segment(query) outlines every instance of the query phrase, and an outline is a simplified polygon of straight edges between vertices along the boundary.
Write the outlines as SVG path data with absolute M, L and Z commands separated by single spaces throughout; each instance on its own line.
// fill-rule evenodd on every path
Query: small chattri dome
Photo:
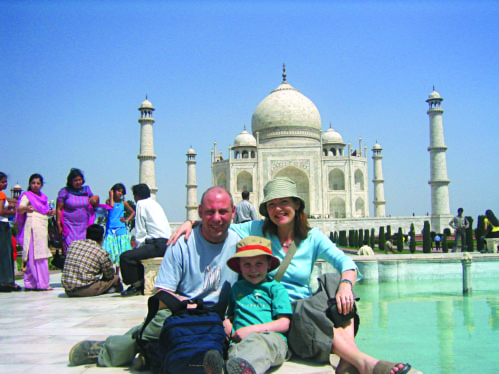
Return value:
M 196 155 L 196 153 L 194 149 L 192 148 L 191 148 L 187 151 L 187 155 Z
M 373 146 L 373 150 L 380 150 L 383 148 L 377 143 Z
M 429 96 L 428 98 L 429 100 L 434 99 L 441 99 L 441 97 L 439 93 L 435 91 L 432 91 Z
M 154 109 L 152 104 L 147 98 L 146 96 L 146 98 L 142 103 L 139 109 Z
M 256 141 L 255 137 L 244 129 L 235 139 L 234 142 L 234 147 L 248 146 L 252 147 L 256 147 Z
M 18 184 L 17 184 L 12 188 L 15 190 L 22 190 L 22 187 Z
M 331 128 L 330 128 L 324 132 L 322 136 L 322 142 L 324 143 L 328 143 L 328 144 L 332 143 L 339 144 L 337 143 L 344 144 L 342 137 L 337 131 Z
M 443 99 L 440 95 L 435 89 L 435 86 L 433 86 L 433 90 L 430 94 L 426 102 L 429 102 L 434 100 L 439 102 L 443 101 Z

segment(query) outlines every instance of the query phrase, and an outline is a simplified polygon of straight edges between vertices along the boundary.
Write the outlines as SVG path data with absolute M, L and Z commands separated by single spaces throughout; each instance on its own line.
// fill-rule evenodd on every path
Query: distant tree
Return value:
M 370 247 L 374 249 L 375 247 L 376 236 L 375 235 L 375 228 L 371 228 L 370 239 Z
M 386 240 L 385 239 L 385 233 L 384 229 L 385 229 L 382 225 L 379 229 L 378 241 L 378 248 L 382 251 L 384 251 L 384 245 Z
M 351 229 L 348 233 L 348 246 L 353 247 L 355 247 L 355 233 L 354 235 L 355 230 Z
M 474 241 L 473 230 L 472 226 L 474 221 L 472 217 L 468 216 L 466 216 L 466 218 L 468 222 L 468 227 L 466 230 L 466 251 L 469 252 L 473 252 L 474 250 Z
M 402 229 L 403 228 L 399 227 L 397 235 L 397 249 L 400 253 L 401 252 L 403 251 L 404 243 L 404 239 Z
M 359 248 L 363 245 L 364 237 L 364 231 L 363 229 L 359 229 L 358 232 L 358 238 L 357 247 Z
M 369 229 L 365 229 L 364 232 L 364 240 L 368 243 L 370 242 L 369 231 Z
M 442 237 L 442 249 L 443 253 L 448 253 L 449 250 L 448 245 L 447 236 L 444 229 L 444 233 Z
M 485 225 L 485 216 L 483 215 L 479 215 L 478 218 L 477 223 L 477 227 L 475 230 L 475 236 L 477 243 L 477 251 L 481 252 L 481 251 L 485 249 L 483 240 L 481 238 L 485 236 L 486 232 Z
M 430 222 L 428 221 L 424 221 L 423 236 L 423 252 L 426 253 L 431 253 L 431 235 Z
M 338 244 L 338 233 L 336 230 L 334 233 L 334 243 L 337 244 Z
M 334 235 L 333 231 L 331 231 L 329 237 L 332 242 L 335 243 L 334 239 Z
M 409 236 L 410 234 L 410 241 L 409 248 L 411 253 L 415 253 L 416 251 L 416 240 L 414 224 L 412 222 L 411 224 L 410 231 Z
M 346 230 L 340 230 L 339 233 L 339 237 L 338 242 L 340 246 L 347 246 L 348 244 L 346 233 Z
M 392 237 L 391 226 L 389 225 L 387 225 L 386 230 L 386 234 L 385 236 L 388 240 L 388 238 Z

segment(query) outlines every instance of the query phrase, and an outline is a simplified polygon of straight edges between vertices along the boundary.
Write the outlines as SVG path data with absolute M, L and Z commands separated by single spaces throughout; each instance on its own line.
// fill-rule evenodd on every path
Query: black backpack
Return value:
M 216 350 L 223 354 L 224 345 L 226 341 L 226 337 L 222 321 L 218 314 L 204 307 L 202 299 L 181 301 L 168 292 L 161 291 L 148 299 L 148 315 L 137 340 L 142 354 L 146 361 L 146 367 L 154 373 L 169 374 L 204 374 L 203 361 L 205 353 L 209 350 Z M 159 341 L 148 341 L 142 340 L 142 335 L 147 324 L 153 319 L 159 308 L 159 300 L 167 305 L 172 312 L 171 316 L 165 319 L 160 336 Z M 196 309 L 187 309 L 188 304 L 197 304 Z

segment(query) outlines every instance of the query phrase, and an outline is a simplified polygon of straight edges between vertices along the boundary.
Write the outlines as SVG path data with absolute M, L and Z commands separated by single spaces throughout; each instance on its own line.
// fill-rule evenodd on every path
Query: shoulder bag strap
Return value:
M 291 244 L 285 257 L 281 263 L 273 279 L 279 282 L 280 282 L 290 263 L 301 241 L 297 238 L 295 238 Z
M 144 331 L 147 326 L 152 320 L 157 313 L 160 305 L 160 301 L 167 305 L 172 312 L 174 314 L 183 309 L 187 308 L 187 301 L 181 301 L 174 296 L 170 293 L 166 291 L 160 291 L 148 298 L 148 313 L 146 318 L 138 335 L 137 341 L 140 342 Z

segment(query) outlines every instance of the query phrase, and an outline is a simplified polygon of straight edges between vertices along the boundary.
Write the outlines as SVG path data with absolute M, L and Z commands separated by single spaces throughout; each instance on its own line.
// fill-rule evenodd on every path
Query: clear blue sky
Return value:
M 202 1 L 0 1 L 1 54 L 0 63 L 0 117 L 3 138 L 1 170 L 9 175 L 9 190 L 18 181 L 25 189 L 30 173 L 39 172 L 46 178 L 45 193 L 54 200 L 71 167 L 81 168 L 92 191 L 104 197 L 113 184 L 121 181 L 128 187 L 138 182 L 139 124 L 138 109 L 146 94 L 156 109 L 154 128 L 158 198 L 171 222 L 185 220 L 186 151 L 192 146 L 197 152 L 199 194 L 211 185 L 210 154 L 214 140 L 227 158 L 227 149 L 246 124 L 250 131 L 252 114 L 259 102 L 281 83 L 282 63 L 286 62 L 288 82 L 317 104 L 325 131 L 331 125 L 356 147 L 360 136 L 370 150 L 377 140 L 383 146 L 386 210 L 392 216 L 430 213 L 429 124 L 426 101 L 433 85 L 443 98 L 444 124 L 448 168 L 451 214 L 461 205 L 474 218 L 488 208 L 498 211 L 499 110 L 498 99 L 499 3 L 494 1 Z M 372 203 L 372 162 L 369 150 L 370 199 Z

